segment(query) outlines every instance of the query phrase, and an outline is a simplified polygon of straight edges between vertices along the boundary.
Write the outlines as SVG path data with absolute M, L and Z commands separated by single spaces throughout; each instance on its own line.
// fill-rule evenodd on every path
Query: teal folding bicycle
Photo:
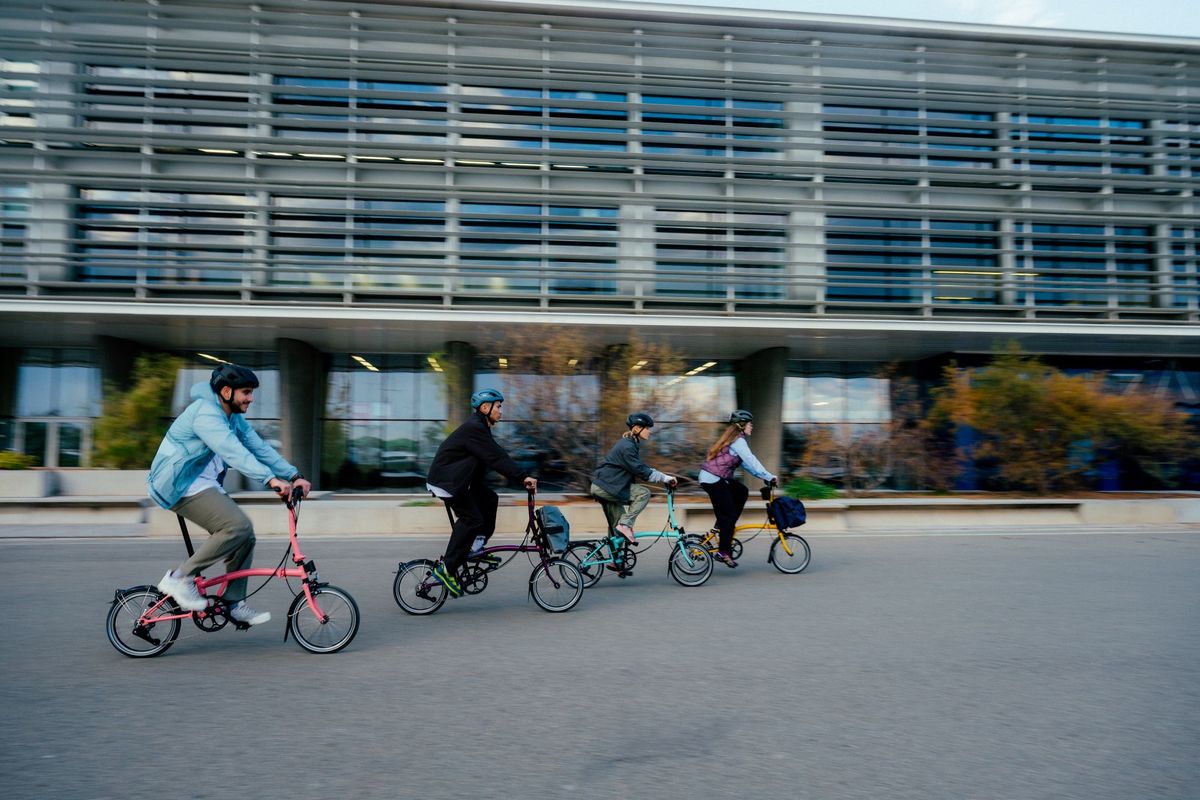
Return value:
M 668 562 L 668 572 L 675 581 L 685 587 L 699 586 L 705 583 L 713 572 L 713 561 L 700 536 L 686 533 L 676 519 L 674 511 L 674 483 L 667 486 L 667 523 L 661 531 L 635 532 L 635 540 L 652 539 L 651 548 L 659 539 L 673 542 Z M 609 519 L 609 537 L 601 539 L 581 541 L 571 544 L 563 555 L 564 559 L 578 568 L 583 578 L 585 589 L 595 585 L 607 569 L 616 572 L 621 579 L 629 576 L 643 551 L 639 554 L 623 536 L 614 530 L 615 520 Z

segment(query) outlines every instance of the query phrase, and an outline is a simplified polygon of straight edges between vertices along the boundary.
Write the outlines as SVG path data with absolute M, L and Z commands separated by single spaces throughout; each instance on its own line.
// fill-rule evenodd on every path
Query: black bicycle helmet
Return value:
M 640 426 L 644 428 L 650 428 L 654 426 L 654 421 L 649 415 L 643 412 L 636 412 L 631 414 L 627 418 L 626 423 L 628 427 Z
M 260 384 L 257 377 L 253 371 L 246 367 L 230 363 L 226 363 L 218 366 L 212 371 L 210 379 L 210 386 L 213 391 L 219 394 L 223 387 L 228 386 L 234 389 L 258 388 Z
M 737 425 L 741 427 L 748 423 L 753 422 L 754 417 L 751 413 L 745 410 L 739 409 L 731 412 L 728 423 Z
M 472 409 L 477 410 L 485 403 L 492 402 L 504 402 L 504 397 L 498 390 L 489 388 L 480 390 L 472 394 L 471 399 L 471 405 Z

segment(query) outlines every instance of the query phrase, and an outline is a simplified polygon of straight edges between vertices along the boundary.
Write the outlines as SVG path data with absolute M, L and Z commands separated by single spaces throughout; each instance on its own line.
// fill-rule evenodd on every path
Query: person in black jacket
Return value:
M 443 441 L 436 453 L 428 473 L 427 488 L 446 503 L 456 517 L 444 556 L 433 571 L 433 577 L 445 586 L 452 598 L 463 594 L 456 575 L 471 553 L 483 547 L 495 530 L 498 495 L 486 485 L 486 474 L 490 468 L 510 479 L 522 479 L 527 490 L 536 491 L 537 480 L 523 473 L 506 451 L 494 439 L 490 430 L 502 417 L 503 396 L 496 389 L 485 389 L 474 393 L 471 398 L 473 414 Z
M 628 542 L 634 541 L 634 525 L 638 516 L 648 504 L 651 494 L 648 488 L 633 483 L 635 479 L 666 484 L 674 483 L 676 478 L 645 465 L 640 456 L 640 442 L 649 438 L 654 423 L 652 418 L 644 412 L 636 412 L 627 417 L 626 423 L 629 429 L 611 449 L 593 477 L 590 492 L 602 505 L 610 526 L 610 535 L 614 531 L 624 536 Z

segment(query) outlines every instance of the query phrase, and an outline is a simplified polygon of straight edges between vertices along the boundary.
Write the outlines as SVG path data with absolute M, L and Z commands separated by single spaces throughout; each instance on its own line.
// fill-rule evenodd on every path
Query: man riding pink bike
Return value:
M 256 433 L 244 417 L 260 381 L 250 368 L 224 363 L 213 370 L 208 383 L 196 383 L 191 390 L 192 403 L 171 424 L 153 460 L 148 477 L 149 493 L 157 504 L 208 530 L 211 536 L 189 559 L 165 574 L 157 587 L 188 611 L 202 611 L 208 602 L 197 590 L 194 579 L 207 567 L 224 558 L 229 573 L 250 568 L 255 541 L 252 522 L 224 491 L 223 481 L 228 467 L 287 498 L 296 487 L 307 497 L 312 484 Z M 246 577 L 230 581 L 224 596 L 230 603 L 229 616 L 236 622 L 249 626 L 270 621 L 270 612 L 253 610 L 245 604 Z

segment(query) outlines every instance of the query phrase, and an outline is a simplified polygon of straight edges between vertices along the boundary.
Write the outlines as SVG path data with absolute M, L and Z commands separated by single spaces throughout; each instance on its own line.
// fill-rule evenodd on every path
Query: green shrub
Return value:
M 804 500 L 818 500 L 836 498 L 839 493 L 835 487 L 814 479 L 801 477 L 792 480 L 786 483 L 783 488 L 784 493 L 793 498 Z
M 36 458 L 26 454 L 14 451 L 0 451 L 0 470 L 26 470 L 36 465 Z
M 94 426 L 94 462 L 97 466 L 122 469 L 139 469 L 148 468 L 169 424 L 170 407 L 178 370 L 181 364 L 180 359 L 166 355 L 143 355 L 136 360 L 131 385 L 125 392 L 109 385 L 105 394 L 103 415 Z

